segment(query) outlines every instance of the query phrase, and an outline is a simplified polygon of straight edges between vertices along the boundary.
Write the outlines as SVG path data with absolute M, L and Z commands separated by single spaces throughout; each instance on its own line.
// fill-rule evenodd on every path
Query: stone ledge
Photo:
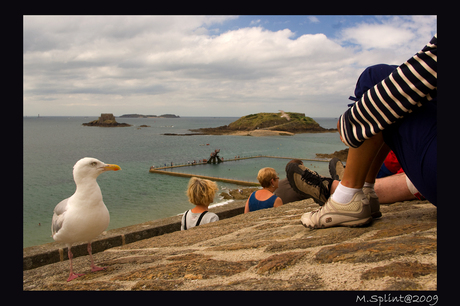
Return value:
M 121 228 L 110 230 L 96 238 L 92 243 L 92 253 L 95 254 L 111 248 L 135 242 L 141 240 L 177 231 L 180 231 L 181 221 L 181 216 L 174 216 L 167 218 L 161 219 Z M 63 243 L 53 242 L 47 244 L 29 247 L 23 249 L 23 270 L 27 270 L 62 261 L 68 260 L 68 249 Z M 245 201 L 236 201 L 225 205 L 212 208 L 210 210 L 218 215 L 220 220 L 233 217 L 244 212 Z M 72 245 L 72 253 L 74 258 L 88 255 L 86 243 Z

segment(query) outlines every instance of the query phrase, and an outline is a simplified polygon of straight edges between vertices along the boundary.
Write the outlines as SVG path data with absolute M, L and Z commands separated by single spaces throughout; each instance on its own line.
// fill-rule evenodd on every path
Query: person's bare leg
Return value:
M 335 190 L 337 187 L 340 181 L 336 180 L 333 180 L 333 182 L 331 184 L 330 194 L 332 195 L 335 191 Z
M 362 226 L 370 223 L 373 219 L 371 203 L 363 192 L 363 188 L 366 177 L 376 156 L 383 144 L 383 138 L 381 132 L 373 137 L 363 142 L 359 148 L 350 148 L 348 154 L 347 163 L 342 180 L 337 186 L 333 194 L 319 210 L 308 212 L 302 215 L 301 222 L 306 228 L 321 228 L 337 226 L 350 226 L 348 227 Z
M 401 173 L 393 175 L 386 177 L 377 179 L 374 186 L 375 191 L 378 197 L 381 204 L 388 204 L 396 202 L 416 199 L 416 197 L 412 194 L 407 186 L 405 173 Z
M 373 218 L 379 218 L 383 215 L 380 211 L 380 203 L 379 198 L 375 190 L 375 186 L 376 177 L 380 170 L 387 156 L 390 151 L 390 148 L 384 142 L 381 147 L 377 153 L 371 165 L 366 177 L 364 185 L 362 190 L 368 199 L 371 209 L 371 214 Z
M 364 141 L 360 147 L 356 148 L 349 148 L 347 163 L 341 183 L 344 186 L 350 188 L 362 188 L 371 169 L 372 165 L 375 173 L 375 169 L 373 163 L 381 148 L 384 143 L 382 133 L 380 132 L 371 138 Z M 375 178 L 371 181 L 375 181 Z
M 337 226 L 348 226 L 352 227 L 365 225 L 370 223 L 373 219 L 372 205 L 363 191 L 364 184 L 369 171 L 384 142 L 381 132 L 376 135 L 366 140 L 357 148 L 350 148 L 348 153 L 347 162 L 342 180 L 337 186 L 333 194 L 319 210 L 308 212 L 302 215 L 301 222 L 306 228 L 321 228 Z
M 374 159 L 368 171 L 367 175 L 364 182 L 374 184 L 376 180 L 376 177 L 380 170 L 382 165 L 388 154 L 391 150 L 384 142 Z

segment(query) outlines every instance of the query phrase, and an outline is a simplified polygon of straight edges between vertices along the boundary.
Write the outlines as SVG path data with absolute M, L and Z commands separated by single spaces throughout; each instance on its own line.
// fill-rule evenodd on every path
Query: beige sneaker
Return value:
M 379 199 L 373 188 L 366 188 L 367 187 L 363 188 L 364 195 L 366 195 L 369 200 L 369 202 L 371 210 L 371 214 L 373 218 L 378 218 L 382 217 L 382 213 L 380 211 L 380 204 Z
M 344 205 L 336 203 L 330 197 L 327 201 L 319 210 L 303 214 L 301 218 L 301 223 L 308 228 L 323 228 L 337 226 L 344 226 L 353 227 L 365 225 L 371 222 L 373 219 L 371 215 L 371 211 L 369 201 L 366 195 L 362 192 L 358 192 L 349 203 Z

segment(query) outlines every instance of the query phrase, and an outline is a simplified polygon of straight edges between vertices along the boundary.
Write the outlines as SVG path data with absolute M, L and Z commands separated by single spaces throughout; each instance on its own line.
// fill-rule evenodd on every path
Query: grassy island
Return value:
M 304 113 L 288 112 L 281 111 L 278 113 L 261 113 L 246 115 L 227 125 L 214 128 L 203 128 L 192 130 L 191 131 L 202 134 L 225 135 L 231 134 L 242 135 L 260 136 L 279 135 L 292 135 L 296 133 L 321 132 L 334 132 L 338 130 L 334 129 L 326 129 L 320 126 L 314 119 L 307 117 Z

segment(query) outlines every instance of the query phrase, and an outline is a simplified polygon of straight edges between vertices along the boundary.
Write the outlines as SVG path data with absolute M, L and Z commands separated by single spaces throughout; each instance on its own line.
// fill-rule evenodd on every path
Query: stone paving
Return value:
M 337 227 L 325 229 L 305 229 L 299 221 L 303 213 L 319 208 L 311 199 L 284 205 L 278 208 L 267 209 L 240 215 L 184 231 L 178 231 L 112 248 L 94 255 L 96 264 L 107 268 L 97 272 L 90 272 L 89 256 L 82 256 L 74 259 L 74 270 L 85 275 L 67 283 L 69 268 L 68 260 L 23 271 L 23 290 L 30 290 L 338 290 L 437 290 L 437 208 L 427 201 L 410 201 L 381 206 L 383 217 L 374 221 L 370 226 L 357 228 Z

